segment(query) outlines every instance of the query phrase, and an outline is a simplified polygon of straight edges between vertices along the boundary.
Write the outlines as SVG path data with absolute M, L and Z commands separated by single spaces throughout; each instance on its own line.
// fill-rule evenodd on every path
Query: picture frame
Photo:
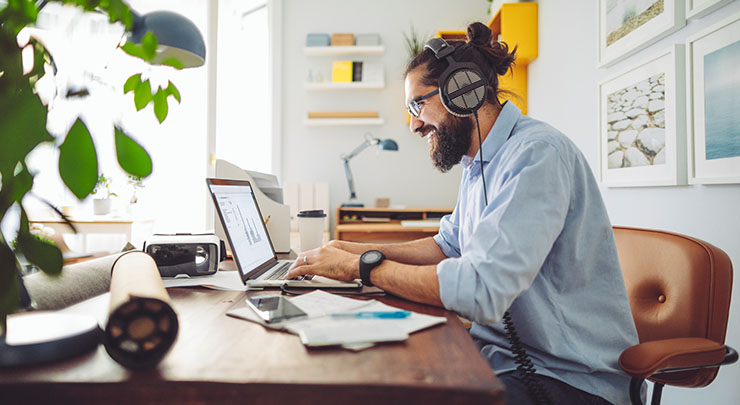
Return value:
M 734 0 L 685 0 L 686 10 L 686 19 L 700 18 L 716 10 L 732 2 Z
M 597 63 L 599 67 L 607 67 L 626 57 L 631 55 L 684 26 L 686 22 L 685 15 L 686 10 L 684 0 L 598 0 L 598 40 Z
M 698 184 L 740 183 L 740 118 L 733 106 L 740 102 L 740 74 L 737 69 L 740 59 L 740 12 L 686 39 L 687 105 L 687 139 L 689 184 Z
M 599 155 L 601 179 L 602 184 L 608 187 L 665 186 L 685 185 L 687 181 L 686 159 L 685 80 L 685 48 L 683 44 L 677 44 L 626 70 L 599 83 Z

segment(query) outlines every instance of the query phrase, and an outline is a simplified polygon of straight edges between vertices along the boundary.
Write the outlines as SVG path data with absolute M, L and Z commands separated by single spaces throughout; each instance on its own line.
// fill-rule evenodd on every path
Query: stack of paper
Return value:
M 248 307 L 227 311 L 228 315 L 258 323 L 269 328 L 288 331 L 297 335 L 306 346 L 318 346 L 339 345 L 350 350 L 359 350 L 373 346 L 376 342 L 399 341 L 407 340 L 409 334 L 447 321 L 445 317 L 436 317 L 412 312 L 410 316 L 398 319 L 376 318 L 355 318 L 347 315 L 360 312 L 388 312 L 401 310 L 374 300 L 366 301 L 343 297 L 322 291 L 318 290 L 290 299 L 293 303 L 306 313 L 308 317 L 279 323 L 267 324 Z

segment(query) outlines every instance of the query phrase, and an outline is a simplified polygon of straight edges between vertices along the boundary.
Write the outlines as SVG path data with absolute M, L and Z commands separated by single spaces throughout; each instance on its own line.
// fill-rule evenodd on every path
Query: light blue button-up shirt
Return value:
M 624 349 L 639 342 L 631 313 L 611 227 L 596 181 L 584 156 L 568 138 L 551 126 L 523 115 L 513 103 L 507 101 L 483 145 L 483 158 L 488 199 L 485 205 L 478 153 L 474 159 L 464 156 L 461 162 L 464 168 L 455 211 L 442 220 L 439 233 L 433 238 L 447 257 L 437 265 L 441 299 L 445 307 L 473 321 L 470 333 L 482 347 L 481 352 L 498 375 L 516 369 L 501 320 L 505 311 L 510 312 L 519 335 L 539 374 L 555 378 L 614 403 L 629 403 L 629 378 L 618 366 L 618 357 Z

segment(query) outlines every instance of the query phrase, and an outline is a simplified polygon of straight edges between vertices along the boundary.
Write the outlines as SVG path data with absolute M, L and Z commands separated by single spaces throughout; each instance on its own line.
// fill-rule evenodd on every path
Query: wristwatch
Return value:
M 370 272 L 376 267 L 384 261 L 385 257 L 381 251 L 375 250 L 369 250 L 362 254 L 360 258 L 359 269 L 360 277 L 363 285 L 369 286 L 373 286 L 370 280 Z

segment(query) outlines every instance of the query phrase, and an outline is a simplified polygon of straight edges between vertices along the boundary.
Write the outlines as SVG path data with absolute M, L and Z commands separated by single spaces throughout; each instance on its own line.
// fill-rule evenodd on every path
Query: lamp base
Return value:
M 7 367 L 27 366 L 63 360 L 85 353 L 97 347 L 101 339 L 101 331 L 95 318 L 91 316 L 72 314 L 62 314 L 50 312 L 29 312 L 9 315 L 7 321 L 7 332 L 4 340 L 0 340 L 0 368 Z

